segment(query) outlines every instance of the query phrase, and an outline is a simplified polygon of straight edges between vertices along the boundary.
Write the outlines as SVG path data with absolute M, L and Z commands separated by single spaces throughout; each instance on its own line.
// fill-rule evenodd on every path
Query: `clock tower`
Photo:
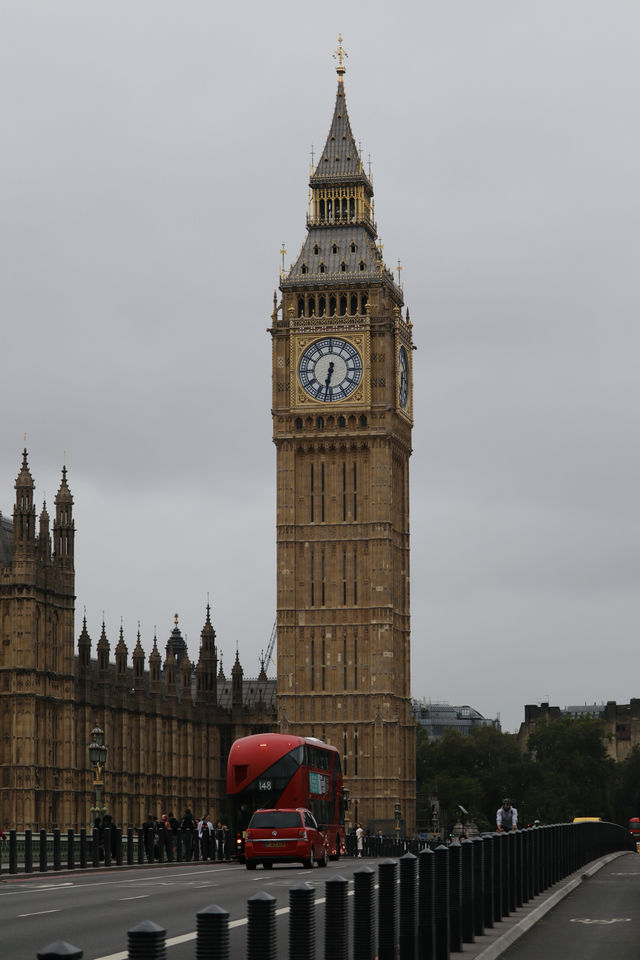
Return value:
M 412 328 L 399 283 L 384 263 L 374 217 L 373 188 L 353 136 L 346 107 L 342 39 L 336 52 L 338 81 L 334 112 L 326 142 L 311 173 L 306 237 L 294 264 L 280 278 L 281 303 L 275 296 L 272 323 L 273 436 L 277 454 L 277 654 L 279 724 L 282 732 L 317 737 L 338 746 L 351 801 L 349 817 L 374 830 L 415 829 L 415 728 L 410 706 L 409 468 L 413 414 L 412 391 Z

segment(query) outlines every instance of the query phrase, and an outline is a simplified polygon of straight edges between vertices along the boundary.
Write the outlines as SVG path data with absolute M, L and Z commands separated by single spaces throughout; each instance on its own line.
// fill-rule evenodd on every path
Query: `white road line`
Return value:
M 39 912 L 29 913 L 18 915 L 18 918 L 23 918 L 53 913 L 61 911 L 58 909 L 52 909 L 50 910 L 41 911 Z
M 145 895 L 139 895 L 131 897 L 124 898 L 120 898 L 120 902 L 127 901 L 142 899 L 145 899 L 149 897 L 148 893 Z

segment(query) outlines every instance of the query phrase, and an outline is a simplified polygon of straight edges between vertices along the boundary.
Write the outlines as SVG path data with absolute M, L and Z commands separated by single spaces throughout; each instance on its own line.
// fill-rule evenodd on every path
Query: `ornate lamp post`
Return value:
M 394 806 L 394 815 L 395 825 L 396 841 L 399 840 L 401 824 L 401 807 L 400 802 L 396 802 Z
M 89 755 L 90 761 L 94 768 L 95 807 L 91 808 L 91 826 L 92 828 L 97 818 L 103 818 L 106 813 L 106 808 L 103 804 L 102 799 L 102 791 L 104 784 L 103 773 L 107 755 L 107 748 L 104 742 L 104 732 L 96 723 L 91 733 L 91 741 L 89 745 Z

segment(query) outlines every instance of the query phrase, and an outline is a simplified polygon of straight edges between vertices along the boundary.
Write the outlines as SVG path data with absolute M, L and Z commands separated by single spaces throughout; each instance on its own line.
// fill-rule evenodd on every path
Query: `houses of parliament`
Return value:
M 271 315 L 273 440 L 276 448 L 277 638 L 277 681 L 268 680 L 263 664 L 256 679 L 245 679 L 238 653 L 228 681 L 222 672 L 209 605 L 205 608 L 197 662 L 191 663 L 177 620 L 165 644 L 156 639 L 148 659 L 138 638 L 108 636 L 104 625 L 96 643 L 75 621 L 74 521 L 72 496 L 64 467 L 52 522 L 44 504 L 36 523 L 35 486 L 25 449 L 16 482 L 12 518 L 0 514 L 0 804 L 5 827 L 86 827 L 93 800 L 93 773 L 88 761 L 89 738 L 97 720 L 109 745 L 104 798 L 118 825 L 140 824 L 146 815 L 163 809 L 224 812 L 226 758 L 235 737 L 270 730 L 320 738 L 338 746 L 353 819 L 373 828 L 389 829 L 399 808 L 404 831 L 415 828 L 415 730 L 410 698 L 409 475 L 413 418 L 413 329 L 400 284 L 384 263 L 377 233 L 371 176 L 365 170 L 350 124 L 345 93 L 345 52 L 340 38 L 337 54 L 337 92 L 328 135 L 310 177 L 306 235 L 289 270 L 282 269 Z

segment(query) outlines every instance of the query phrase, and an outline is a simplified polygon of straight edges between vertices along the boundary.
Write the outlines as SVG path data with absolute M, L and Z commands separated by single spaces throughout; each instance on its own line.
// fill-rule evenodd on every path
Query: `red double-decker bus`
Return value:
M 314 738 L 269 733 L 248 736 L 235 741 L 230 750 L 227 766 L 226 787 L 231 809 L 232 828 L 235 832 L 238 855 L 242 858 L 243 838 L 250 818 L 254 811 L 261 808 L 291 808 L 304 807 L 311 811 L 327 840 L 327 852 L 330 859 L 336 860 L 345 849 L 344 811 L 345 807 L 340 758 L 337 748 Z

